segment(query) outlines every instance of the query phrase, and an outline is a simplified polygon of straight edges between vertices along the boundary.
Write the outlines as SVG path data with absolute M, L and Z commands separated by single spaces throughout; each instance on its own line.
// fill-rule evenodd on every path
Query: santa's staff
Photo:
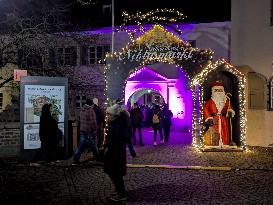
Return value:
M 229 112 L 227 112 L 227 116 L 229 119 L 230 129 L 230 133 L 231 143 L 233 143 L 232 130 L 232 116 L 229 116 Z M 228 110 L 232 109 L 231 106 L 231 102 L 230 104 L 231 99 L 229 98 L 233 95 L 231 93 L 227 93 L 226 95 L 226 99 L 227 98 L 229 102 L 228 106 Z

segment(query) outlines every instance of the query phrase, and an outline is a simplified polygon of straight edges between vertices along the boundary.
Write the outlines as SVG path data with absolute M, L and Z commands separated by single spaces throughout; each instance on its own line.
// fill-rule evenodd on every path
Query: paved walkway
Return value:
M 135 205 L 172 204 L 176 205 L 187 204 L 273 204 L 273 148 L 258 148 L 250 147 L 246 152 L 199 152 L 189 144 L 190 141 L 186 133 L 173 133 L 169 145 L 152 146 L 153 139 L 152 133 L 147 130 L 143 135 L 145 147 L 136 146 L 137 158 L 132 159 L 128 151 L 127 156 L 128 167 L 125 181 L 129 199 L 121 204 Z M 109 198 L 114 188 L 108 176 L 103 173 L 102 166 L 89 161 L 92 157 L 91 153 L 85 153 L 81 159 L 83 163 L 79 166 L 70 166 L 71 158 L 54 165 L 44 165 L 39 168 L 31 167 L 26 163 L 20 162 L 16 159 L 1 159 L 0 164 L 0 204 L 25 204 L 29 205 L 36 204 L 85 204 L 119 204 L 110 202 Z

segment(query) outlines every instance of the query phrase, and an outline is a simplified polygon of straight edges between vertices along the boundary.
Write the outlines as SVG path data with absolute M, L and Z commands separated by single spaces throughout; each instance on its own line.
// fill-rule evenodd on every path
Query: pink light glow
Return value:
M 153 71 L 146 67 L 142 67 L 132 74 L 129 77 L 125 87 L 125 102 L 127 103 L 130 97 L 137 92 L 144 89 L 150 89 L 157 92 L 163 96 L 165 102 L 169 104 L 169 109 L 174 113 L 173 120 L 173 125 L 174 129 L 179 130 L 184 130 L 192 126 L 192 94 L 191 90 L 187 89 L 188 79 L 182 69 L 178 68 L 179 75 L 178 79 L 169 79 Z

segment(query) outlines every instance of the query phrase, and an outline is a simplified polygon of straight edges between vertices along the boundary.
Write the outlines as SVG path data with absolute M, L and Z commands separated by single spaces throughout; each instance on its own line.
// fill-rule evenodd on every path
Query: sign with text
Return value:
M 20 81 L 21 79 L 21 77 L 26 76 L 27 76 L 27 70 L 24 70 L 14 69 L 14 81 Z
M 41 143 L 39 134 L 39 130 L 41 113 L 42 108 L 44 104 L 52 104 L 52 115 L 58 122 L 58 127 L 62 130 L 64 134 L 63 138 L 60 143 L 61 146 L 66 147 L 67 138 L 68 132 L 67 133 L 68 128 L 67 111 L 68 103 L 67 99 L 68 85 L 68 79 L 60 77 L 52 77 L 30 76 L 22 77 L 21 82 L 20 110 L 21 138 L 21 148 L 23 152 L 27 152 L 27 150 L 36 150 L 41 147 Z

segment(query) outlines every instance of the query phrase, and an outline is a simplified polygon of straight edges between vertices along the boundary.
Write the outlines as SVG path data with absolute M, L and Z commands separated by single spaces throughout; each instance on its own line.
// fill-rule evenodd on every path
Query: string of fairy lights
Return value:
M 148 11 L 150 12 L 143 13 L 139 11 L 134 14 L 130 14 L 125 11 L 122 14 L 123 19 L 124 17 L 124 21 L 120 26 L 118 30 L 117 29 L 118 32 L 123 31 L 127 32 L 127 33 L 132 42 L 134 38 L 134 34 L 137 32 L 142 33 L 144 33 L 148 30 L 142 25 L 145 24 L 160 24 L 165 23 L 169 24 L 171 23 L 175 25 L 175 29 L 174 29 L 176 32 L 181 34 L 182 32 L 179 27 L 179 23 L 183 21 L 186 17 L 183 13 L 177 10 L 164 8 L 161 9 L 157 8 L 159 9 Z M 132 25 L 137 25 L 133 28 Z
M 224 65 L 224 68 L 231 73 L 237 77 L 239 82 L 238 85 L 239 108 L 239 117 L 240 133 L 240 137 L 241 149 L 246 149 L 246 128 L 247 130 L 246 123 L 247 121 L 246 116 L 245 105 L 246 107 L 245 90 L 245 85 L 246 81 L 244 75 L 238 70 L 223 59 L 220 59 L 214 63 L 210 62 L 209 63 L 202 71 L 202 72 L 197 75 L 193 78 L 192 77 L 191 85 L 192 89 L 198 87 L 200 92 L 200 95 L 198 95 L 198 101 L 196 101 L 196 92 L 194 92 L 193 97 L 194 103 L 199 102 L 200 104 L 200 112 L 204 111 L 203 110 L 203 97 L 204 93 L 203 86 L 201 86 L 204 82 L 209 73 L 217 68 L 222 65 Z M 204 134 L 202 129 L 196 129 L 197 125 L 202 125 L 203 119 L 203 114 L 199 117 L 195 114 L 196 110 L 194 110 L 193 119 L 193 123 L 192 127 L 195 131 L 193 137 L 193 142 L 197 142 L 198 135 L 199 136 L 203 136 Z M 193 145 L 199 149 L 202 149 L 204 146 L 204 141 L 200 139 L 200 143 L 193 143 Z
M 106 58 L 108 57 L 112 58 L 115 57 L 119 57 L 120 59 L 124 59 L 125 64 L 127 59 L 123 57 L 128 54 L 129 50 L 132 51 L 149 50 L 149 47 L 151 44 L 160 47 L 164 46 L 169 47 L 174 47 L 178 50 L 182 50 L 192 57 L 190 61 L 194 64 L 203 64 L 201 63 L 212 59 L 213 51 L 209 50 L 211 49 L 202 50 L 198 48 L 193 48 L 189 43 L 185 42 L 181 39 L 175 35 L 164 28 L 163 26 L 156 24 L 153 28 L 147 31 L 142 35 L 136 39 L 135 38 L 132 42 L 128 42 L 126 46 L 121 49 L 121 51 L 107 54 Z M 146 60 L 151 61 L 166 62 L 175 59 L 172 57 L 170 57 L 163 53 L 159 55 L 155 55 L 144 59 L 144 63 Z M 181 54 L 182 56 L 182 51 Z
M 128 75 L 122 86 L 122 95 L 125 96 L 125 88 L 129 76 L 137 73 L 145 65 L 157 62 L 171 64 L 181 68 L 185 73 L 188 79 L 190 79 L 190 85 L 192 92 L 193 103 L 192 124 L 193 142 L 191 144 L 199 150 L 204 149 L 203 130 L 201 127 L 203 123 L 203 115 L 202 115 L 204 99 L 203 98 L 204 94 L 203 85 L 210 72 L 223 65 L 225 69 L 238 78 L 239 102 L 239 113 L 240 135 L 241 149 L 245 149 L 246 125 L 246 119 L 245 106 L 246 102 L 245 95 L 245 80 L 244 75 L 228 63 L 223 58 L 213 63 L 211 62 L 213 53 L 211 50 L 201 50 L 197 48 L 193 48 L 189 43 L 185 42 L 180 38 L 167 30 L 162 26 L 157 23 L 150 29 L 146 30 L 142 24 L 143 22 L 148 23 L 153 23 L 157 21 L 176 23 L 184 19 L 185 17 L 182 13 L 173 9 L 157 9 L 146 13 L 137 12 L 135 15 L 130 15 L 126 12 L 123 13 L 124 20 L 124 24 L 120 26 L 119 31 L 125 31 L 129 34 L 131 41 L 118 52 L 109 53 L 106 55 L 106 59 L 110 62 L 116 60 L 120 65 L 132 62 L 127 58 L 124 57 L 130 52 L 137 52 L 144 49 L 150 49 L 152 45 L 156 45 L 160 47 L 169 46 L 174 46 L 179 50 L 187 50 L 193 58 L 179 60 L 172 56 L 162 56 L 156 55 L 146 56 L 145 58 L 133 59 L 139 65 L 128 71 Z M 105 90 L 106 106 L 110 105 L 110 100 L 107 95 L 108 91 L 108 81 L 115 78 L 112 72 L 110 77 L 108 74 L 112 64 L 107 63 L 105 66 L 104 72 L 105 78 Z M 203 69 L 198 74 L 191 78 L 185 70 L 183 64 L 191 62 L 193 66 L 199 65 Z M 161 16 L 164 12 L 177 15 L 177 18 L 171 19 L 171 17 L 165 16 Z M 138 26 L 132 29 L 127 26 L 128 23 L 134 23 Z M 132 33 L 141 32 L 143 34 L 135 39 Z M 115 71 L 114 75 L 118 75 L 119 73 Z

